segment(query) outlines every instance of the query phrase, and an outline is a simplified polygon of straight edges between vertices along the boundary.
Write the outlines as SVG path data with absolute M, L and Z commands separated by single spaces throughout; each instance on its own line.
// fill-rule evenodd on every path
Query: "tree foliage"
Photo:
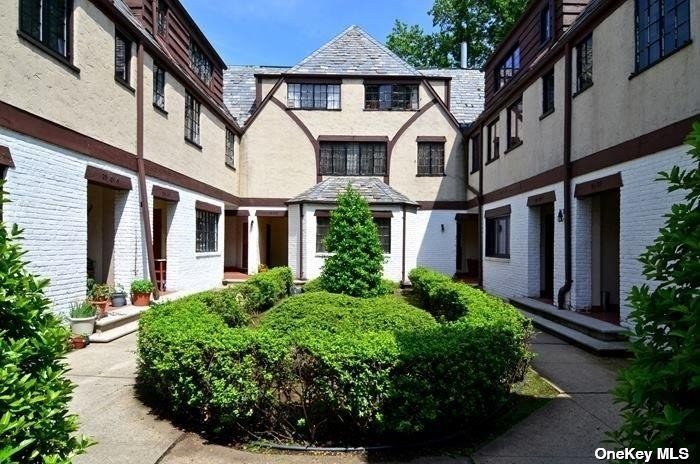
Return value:
M 365 297 L 376 296 L 383 293 L 382 280 L 383 263 L 384 257 L 377 230 L 368 204 L 355 190 L 348 186 L 347 190 L 338 196 L 338 208 L 331 213 L 330 229 L 325 242 L 326 249 L 333 254 L 326 259 L 320 279 L 323 288 L 332 293 L 339 293 L 357 297 Z
M 693 169 L 684 170 L 677 166 L 661 174 L 659 179 L 669 183 L 668 192 L 681 191 L 687 192 L 683 201 L 673 205 L 659 236 L 640 258 L 646 278 L 659 283 L 653 291 L 648 285 L 633 288 L 629 299 L 633 307 L 631 319 L 634 324 L 632 349 L 634 358 L 630 366 L 622 372 L 615 394 L 616 400 L 622 404 L 623 425 L 613 436 L 620 446 L 642 449 L 690 447 L 690 456 L 696 457 L 700 451 L 700 190 L 700 123 L 695 123 L 692 133 L 686 141 L 692 148 L 689 153 L 694 161 Z
M 73 435 L 78 427 L 76 417 L 69 414 L 68 406 L 73 386 L 64 376 L 66 369 L 62 359 L 67 350 L 68 332 L 50 311 L 49 302 L 43 294 L 47 281 L 37 279 L 25 270 L 24 253 L 18 243 L 22 233 L 16 225 L 10 229 L 0 220 L 0 463 L 5 464 L 62 464 L 71 462 L 72 457 L 83 452 L 88 444 L 87 439 Z M 4 201 L 3 186 L 0 182 L 0 204 Z
M 397 20 L 387 39 L 387 46 L 398 55 L 412 65 L 420 68 L 439 67 L 457 67 L 460 62 L 460 43 L 465 40 L 469 46 L 467 66 L 473 68 L 480 68 L 519 18 L 529 0 L 435 0 L 433 6 L 428 13 L 433 19 L 433 25 L 438 31 L 427 33 L 417 25 L 409 25 Z

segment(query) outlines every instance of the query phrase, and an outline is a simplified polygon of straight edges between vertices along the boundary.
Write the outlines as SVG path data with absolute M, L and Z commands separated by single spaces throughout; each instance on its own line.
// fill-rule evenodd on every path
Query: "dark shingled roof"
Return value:
M 353 25 L 332 39 L 289 70 L 290 74 L 364 75 L 415 76 L 420 74 L 417 70 L 401 59 L 384 45 L 357 26 Z
M 245 123 L 255 109 L 256 87 L 256 83 L 255 74 L 280 74 L 288 70 L 290 67 L 282 66 L 229 65 L 223 76 L 224 86 L 223 96 L 225 105 L 240 125 L 246 124 Z
M 354 189 L 370 204 L 404 204 L 417 205 L 417 203 L 412 201 L 406 196 L 395 190 L 378 178 L 370 177 L 330 177 L 299 195 L 289 200 L 288 203 L 319 203 L 323 204 L 336 203 L 338 195 L 344 191 L 349 185 Z
M 461 125 L 466 126 L 472 123 L 480 115 L 484 108 L 484 73 L 479 70 L 455 68 L 457 69 L 446 69 L 421 69 L 420 71 L 427 76 L 432 76 L 451 77 L 450 90 L 450 111 Z

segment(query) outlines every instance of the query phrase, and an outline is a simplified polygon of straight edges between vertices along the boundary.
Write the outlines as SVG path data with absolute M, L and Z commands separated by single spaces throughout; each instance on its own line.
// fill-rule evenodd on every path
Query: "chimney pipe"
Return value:
M 468 46 L 468 45 L 466 41 L 462 41 L 461 44 L 460 65 L 461 69 L 467 69 Z

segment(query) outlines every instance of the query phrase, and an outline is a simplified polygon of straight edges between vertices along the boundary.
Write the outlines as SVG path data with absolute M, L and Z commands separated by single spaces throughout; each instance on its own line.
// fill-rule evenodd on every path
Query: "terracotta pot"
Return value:
M 75 336 L 71 337 L 71 341 L 72 347 L 75 350 L 84 348 L 86 345 L 86 338 L 81 335 L 77 335 L 79 336 Z
M 95 308 L 97 310 L 97 314 L 99 318 L 105 317 L 107 315 L 107 311 L 106 309 L 109 302 L 109 300 L 104 300 L 102 301 L 91 301 L 91 303 Z
M 135 306 L 148 306 L 150 302 L 150 293 L 133 293 L 132 296 L 132 304 Z

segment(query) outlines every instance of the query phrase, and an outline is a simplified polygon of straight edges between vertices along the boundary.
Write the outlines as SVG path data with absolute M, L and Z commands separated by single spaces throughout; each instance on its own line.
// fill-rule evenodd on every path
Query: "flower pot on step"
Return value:
M 126 293 L 122 292 L 116 292 L 111 294 L 111 303 L 112 307 L 121 307 L 126 305 L 127 303 L 127 297 Z
M 97 312 L 99 318 L 105 317 L 107 315 L 107 311 L 106 309 L 109 302 L 109 300 L 102 300 L 98 301 L 91 301 L 91 304 L 96 308 Z
M 96 317 L 92 317 L 84 318 L 69 318 L 70 327 L 72 333 L 80 335 L 90 335 L 94 332 L 95 324 Z
M 139 306 L 141 307 L 148 306 L 150 302 L 150 293 L 133 293 L 132 296 L 132 304 L 135 306 Z

